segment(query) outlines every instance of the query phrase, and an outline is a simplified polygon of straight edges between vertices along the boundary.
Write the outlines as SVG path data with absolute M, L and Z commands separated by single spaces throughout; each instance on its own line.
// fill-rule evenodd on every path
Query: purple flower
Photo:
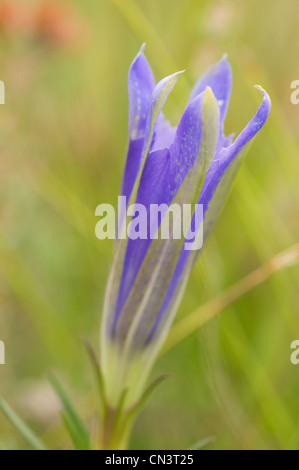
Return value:
M 130 68 L 128 81 L 129 97 L 129 146 L 122 187 L 122 195 L 127 197 L 127 204 L 141 204 L 149 209 L 151 204 L 203 204 L 203 236 L 205 241 L 221 211 L 247 145 L 264 125 L 270 112 L 270 100 L 267 94 L 261 87 L 257 87 L 263 95 L 263 100 L 255 116 L 233 142 L 233 136 L 225 137 L 224 124 L 231 93 L 232 79 L 231 67 L 225 57 L 211 68 L 196 84 L 178 127 L 172 127 L 161 112 L 162 108 L 180 73 L 166 77 L 156 85 L 155 80 L 142 48 Z M 190 272 L 198 253 L 194 251 L 186 251 L 183 246 L 184 240 L 173 239 L 165 240 L 145 238 L 124 240 L 121 236 L 116 245 L 116 251 L 107 288 L 102 327 L 102 366 L 109 389 L 115 389 L 115 379 L 129 387 L 134 380 L 143 383 L 162 342 L 169 329 L 183 294 Z M 147 225 L 149 232 L 151 222 L 148 218 Z

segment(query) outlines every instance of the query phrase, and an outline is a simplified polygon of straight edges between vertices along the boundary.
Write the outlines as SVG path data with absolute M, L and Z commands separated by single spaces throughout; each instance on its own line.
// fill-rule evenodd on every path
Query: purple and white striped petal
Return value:
M 141 163 L 146 128 L 146 124 L 151 96 L 155 86 L 155 80 L 151 69 L 144 55 L 144 44 L 130 67 L 128 78 L 129 110 L 129 144 L 122 186 L 122 194 L 128 198 L 130 197 L 134 184 L 136 180 Z
M 219 216 L 222 209 L 225 204 L 227 197 L 245 153 L 244 150 L 246 146 L 255 136 L 267 121 L 271 107 L 271 102 L 269 96 L 261 87 L 256 87 L 263 93 L 263 100 L 255 116 L 248 124 L 231 146 L 220 151 L 219 159 L 215 160 L 207 175 L 198 203 L 203 204 L 204 216 L 204 222 L 203 226 L 204 234 L 204 240 L 205 242 Z M 165 298 L 154 327 L 149 337 L 152 340 L 161 322 L 166 321 L 176 296 L 179 296 L 181 291 L 180 286 L 184 286 L 187 281 L 183 278 L 188 278 L 193 262 L 199 253 L 192 253 L 182 250 L 181 254 L 179 259 Z

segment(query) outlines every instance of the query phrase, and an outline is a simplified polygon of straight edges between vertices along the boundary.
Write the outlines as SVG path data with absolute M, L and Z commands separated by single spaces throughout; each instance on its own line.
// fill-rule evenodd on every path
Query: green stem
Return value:
M 100 436 L 100 450 L 126 450 L 128 445 L 131 427 L 123 414 L 120 414 L 118 409 L 115 409 L 108 406 L 106 410 L 105 415 L 103 421 L 103 425 Z

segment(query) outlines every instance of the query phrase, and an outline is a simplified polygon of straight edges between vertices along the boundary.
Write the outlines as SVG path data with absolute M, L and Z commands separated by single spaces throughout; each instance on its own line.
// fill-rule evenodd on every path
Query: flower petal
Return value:
M 222 147 L 227 145 L 224 133 L 224 123 L 230 99 L 232 87 L 232 72 L 231 67 L 225 55 L 218 63 L 217 63 L 208 69 L 208 70 L 198 81 L 191 94 L 190 100 L 191 100 L 200 93 L 208 86 L 211 88 L 217 100 L 220 111 L 220 129 L 218 145 L 219 150 Z
M 153 204 L 160 204 L 164 197 L 163 195 L 165 186 L 168 183 L 167 178 L 169 167 L 170 154 L 168 149 L 160 149 L 150 153 L 144 168 L 136 201 L 137 204 L 144 204 L 148 213 L 149 201 Z M 133 285 L 134 281 L 150 245 L 151 241 L 149 237 L 150 225 L 149 216 L 145 222 L 148 228 L 148 238 L 144 239 L 128 240 L 121 281 L 119 289 L 116 311 L 116 317 L 122 306 L 126 300 Z
M 145 138 L 144 156 L 146 157 L 148 152 L 151 148 L 152 139 L 154 135 L 155 128 L 161 116 L 161 111 L 165 103 L 168 96 L 172 90 L 174 86 L 177 81 L 179 75 L 185 71 L 180 71 L 166 77 L 159 82 L 156 86 L 153 92 L 151 97 L 149 110 L 147 120 Z
M 129 136 L 130 138 L 122 186 L 122 195 L 129 198 L 141 164 L 143 146 L 146 129 L 146 125 L 150 101 L 155 85 L 155 80 L 151 69 L 143 53 L 144 44 L 130 67 L 128 78 L 129 110 Z
M 128 354 L 145 345 L 150 333 L 155 324 L 171 279 L 171 275 L 175 270 L 184 242 L 183 238 L 176 240 L 171 235 L 169 240 L 152 240 L 143 262 L 136 276 L 131 290 L 125 302 L 122 306 L 114 331 L 114 337 L 119 344 L 125 342 L 125 350 Z M 219 133 L 218 129 L 219 117 L 219 112 L 216 100 L 211 90 L 209 88 L 204 94 L 199 96 L 197 100 L 192 102 L 187 109 L 179 126 L 176 139 L 172 150 L 174 158 L 170 159 L 170 174 L 172 165 L 176 169 L 175 174 L 169 177 L 169 187 L 164 188 L 172 201 L 179 204 L 193 204 L 197 202 L 204 178 L 215 153 Z M 195 106 L 196 102 L 200 112 L 195 113 Z M 174 193 L 177 184 L 178 192 Z M 175 175 L 180 175 L 176 180 Z
M 150 100 L 152 94 L 155 86 L 155 81 L 153 73 L 147 60 L 144 55 L 144 44 L 134 60 L 129 70 L 128 83 L 129 105 L 129 135 L 131 140 L 139 139 L 144 137 L 147 117 Z
M 154 135 L 155 128 L 158 121 L 163 107 L 169 94 L 172 90 L 181 72 L 178 72 L 163 79 L 156 85 L 148 102 L 148 107 L 146 119 L 143 123 L 142 137 L 135 142 L 130 141 L 129 149 L 125 171 L 122 194 L 128 198 L 128 203 L 131 197 L 132 199 L 131 204 L 136 198 L 137 190 L 142 171 L 147 155 L 151 149 L 151 145 Z
M 150 101 L 146 124 L 145 135 L 143 141 L 143 147 L 141 153 L 141 157 L 138 162 L 134 161 L 132 165 L 127 165 L 128 170 L 127 174 L 130 174 L 130 180 L 128 180 L 130 184 L 124 183 L 128 196 L 128 205 L 133 205 L 136 201 L 137 193 L 144 164 L 150 148 L 155 126 L 161 112 L 163 106 L 169 94 L 173 88 L 181 71 L 165 78 L 158 83 L 154 89 Z M 102 337 L 103 351 L 106 347 L 106 335 L 110 335 L 114 328 L 118 317 L 118 313 L 116 307 L 118 299 L 114 292 L 119 292 L 121 280 L 123 279 L 123 273 L 125 269 L 125 258 L 128 241 L 121 236 L 116 245 L 116 250 L 107 286 L 104 305 Z M 121 235 L 126 228 L 124 224 L 124 211 L 118 216 L 122 221 L 122 227 L 120 227 Z
M 205 242 L 215 223 L 226 201 L 228 194 L 245 153 L 245 147 L 263 126 L 266 122 L 270 112 L 271 104 L 269 96 L 261 87 L 257 87 L 263 94 L 263 101 L 257 113 L 231 146 L 227 148 L 223 148 L 220 153 L 219 159 L 215 160 L 207 175 L 198 203 L 203 204 L 204 212 L 204 242 Z M 157 326 L 161 329 L 160 321 L 167 322 L 169 316 L 173 315 L 173 311 L 176 301 L 176 297 L 182 295 L 193 262 L 198 253 L 194 254 L 182 250 L 181 254 L 179 259 L 166 295 L 155 325 L 149 338 L 151 339 L 156 332 Z
M 141 239 L 133 240 L 129 239 L 127 249 L 117 305 L 117 311 L 118 313 L 126 300 L 133 285 L 135 279 L 152 241 L 150 238 L 150 220 L 149 216 L 151 204 L 165 204 L 169 205 L 175 196 L 194 161 L 194 156 L 199 154 L 202 130 L 201 120 L 203 104 L 203 94 L 201 94 L 188 106 L 184 113 L 176 133 L 175 142 L 169 151 L 167 149 L 150 152 L 146 160 L 141 178 L 136 200 L 136 203 L 142 204 L 146 207 L 148 216 L 147 220 L 148 232 L 148 238 L 145 240 Z M 180 151 L 182 146 L 183 152 Z
M 213 164 L 209 172 L 199 200 L 199 203 L 204 205 L 205 220 L 204 225 L 204 237 L 206 239 L 213 227 L 226 201 L 228 194 L 237 172 L 240 166 L 245 153 L 246 146 L 261 129 L 267 121 L 271 107 L 271 102 L 267 93 L 260 87 L 255 87 L 263 93 L 263 100 L 255 116 L 230 146 L 221 150 L 219 154 L 219 158 Z
M 194 88 L 191 94 L 190 100 L 194 99 L 197 95 L 203 92 L 207 87 L 211 87 L 212 90 L 218 102 L 219 107 L 220 111 L 220 122 L 223 124 L 226 115 L 231 94 L 232 84 L 232 74 L 231 67 L 225 55 L 220 61 L 208 69 L 208 71 L 199 79 Z
M 130 140 L 127 154 L 127 158 L 126 163 L 122 185 L 121 195 L 125 196 L 128 200 L 132 192 L 133 187 L 136 180 L 141 163 L 142 154 L 144 143 L 144 138 L 139 138 L 141 139 Z
M 173 143 L 175 138 L 177 127 L 172 127 L 170 123 L 164 117 L 163 113 L 161 113 L 156 125 L 152 143 L 151 147 L 151 151 L 168 148 L 169 149 Z

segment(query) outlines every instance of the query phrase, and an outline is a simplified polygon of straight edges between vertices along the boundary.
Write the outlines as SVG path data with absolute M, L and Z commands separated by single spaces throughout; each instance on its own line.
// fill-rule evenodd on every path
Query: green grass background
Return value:
M 54 370 L 65 384 L 91 427 L 95 409 L 91 371 L 79 337 L 84 333 L 97 347 L 103 295 L 112 254 L 112 242 L 96 240 L 94 210 L 101 202 L 116 203 L 125 160 L 127 140 L 127 71 L 143 41 L 157 80 L 178 70 L 186 68 L 164 110 L 173 124 L 177 123 L 184 109 L 192 85 L 204 70 L 226 52 L 232 65 L 234 78 L 232 98 L 226 123 L 226 133 L 240 132 L 256 111 L 262 97 L 252 86 L 260 83 L 269 93 L 274 103 L 269 121 L 252 145 L 221 218 L 194 270 L 178 314 L 181 319 L 298 241 L 299 173 L 299 107 L 290 103 L 290 83 L 299 77 L 297 0 L 250 0 L 74 0 L 68 3 L 84 24 L 80 47 L 73 51 L 43 48 L 25 39 L 0 36 L 0 78 L 6 83 L 6 104 L 0 108 L 0 336 L 6 345 L 6 366 L 0 366 L 0 394 L 27 420 L 50 447 L 66 448 L 70 446 L 66 434 L 57 423 L 56 403 L 46 379 L 49 370 Z M 204 437 L 215 436 L 215 441 L 210 447 L 217 449 L 299 449 L 299 368 L 290 364 L 290 343 L 299 337 L 299 267 L 294 266 L 280 272 L 226 308 L 215 318 L 159 359 L 152 376 L 168 371 L 172 376 L 156 393 L 138 420 L 131 441 L 131 449 L 185 449 Z M 1 448 L 23 448 L 25 443 L 1 414 L 0 419 Z

